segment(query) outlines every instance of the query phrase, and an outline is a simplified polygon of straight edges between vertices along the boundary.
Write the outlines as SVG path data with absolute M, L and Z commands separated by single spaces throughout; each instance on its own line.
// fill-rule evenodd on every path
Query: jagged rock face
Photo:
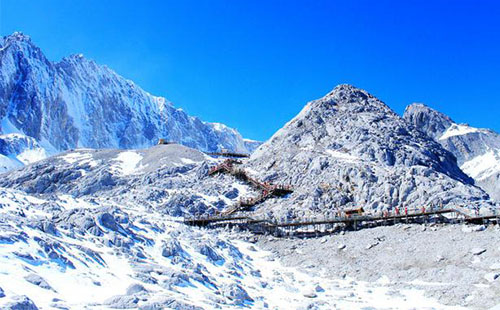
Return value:
M 433 138 L 437 138 L 441 136 L 454 122 L 447 116 L 437 111 L 430 109 L 422 104 L 416 103 L 407 107 L 404 113 L 404 119 L 408 121 L 412 124 L 417 128 Z
M 41 50 L 32 43 L 29 37 L 19 33 L 0 39 L 0 133 L 8 133 L 21 132 L 39 141 L 45 149 L 52 153 L 79 147 L 104 148 L 137 148 L 151 146 L 160 137 L 202 150 L 215 151 L 223 148 L 240 152 L 248 152 L 242 137 L 237 131 L 220 124 L 207 123 L 188 115 L 161 97 L 155 97 L 144 91 L 132 82 L 123 78 L 105 66 L 100 66 L 78 54 L 63 59 L 56 64 L 46 59 Z
M 274 211 L 286 214 L 300 212 L 333 210 L 339 207 L 362 206 L 371 209 L 380 209 L 402 206 L 416 207 L 441 202 L 445 204 L 456 204 L 487 199 L 487 194 L 473 186 L 473 180 L 464 174 L 457 165 L 455 157 L 426 135 L 412 127 L 381 101 L 364 91 L 348 85 L 340 85 L 323 98 L 309 103 L 303 110 L 257 150 L 253 154 L 248 165 L 268 180 L 278 183 L 291 183 L 296 189 L 288 201 L 281 204 L 287 207 L 274 208 L 270 202 L 262 206 L 263 210 L 275 209 Z
M 458 163 L 462 170 L 475 180 L 476 184 L 488 192 L 493 199 L 500 200 L 500 135 L 492 130 L 475 128 L 465 124 L 457 124 L 446 115 L 422 104 L 412 104 L 405 110 L 404 119 L 414 125 L 421 131 L 433 138 L 445 148 L 456 156 Z

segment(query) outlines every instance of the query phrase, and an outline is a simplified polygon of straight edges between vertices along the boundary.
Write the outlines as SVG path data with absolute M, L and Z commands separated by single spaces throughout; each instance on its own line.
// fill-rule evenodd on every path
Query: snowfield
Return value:
M 47 158 L 49 154 L 36 140 L 23 134 L 17 133 L 12 133 L 8 134 L 0 135 L 0 173 L 15 169 L 34 162 Z
M 424 297 L 424 290 L 402 289 L 396 294 L 385 278 L 372 282 L 357 281 L 351 278 L 323 278 L 315 272 L 302 272 L 297 268 L 284 266 L 276 256 L 255 244 L 256 239 L 249 234 L 226 231 L 212 231 L 188 227 L 181 223 L 179 218 L 167 218 L 160 212 L 138 207 L 134 209 L 97 200 L 90 202 L 63 196 L 51 201 L 33 197 L 16 191 L 2 189 L 0 193 L 2 226 L 0 254 L 0 286 L 6 297 L 0 299 L 0 305 L 7 308 L 24 294 L 40 309 L 105 309 L 128 308 L 154 309 L 165 306 L 174 309 L 211 309 L 221 307 L 225 309 L 253 308 L 258 309 L 304 309 L 312 307 L 316 309 L 347 309 L 386 308 L 389 303 L 395 309 L 460 309 L 439 304 L 435 299 Z M 72 218 L 73 224 L 48 221 L 60 212 L 67 214 L 72 213 L 89 214 L 92 221 L 81 227 L 82 218 Z

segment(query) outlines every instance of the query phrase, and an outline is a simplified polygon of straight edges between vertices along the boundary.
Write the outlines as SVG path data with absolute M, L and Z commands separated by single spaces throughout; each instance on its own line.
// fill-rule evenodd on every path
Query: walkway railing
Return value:
M 345 227 L 350 227 L 356 229 L 367 226 L 380 225 L 392 225 L 399 222 L 441 222 L 445 223 L 452 222 L 483 223 L 489 221 L 500 223 L 500 214 L 499 210 L 494 210 L 489 214 L 471 216 L 465 213 L 468 209 L 461 207 L 431 207 L 427 208 L 423 207 L 421 208 L 397 208 L 390 212 L 386 211 L 361 215 L 357 214 L 352 215 L 340 214 L 330 217 L 303 218 L 290 221 L 274 218 L 259 218 L 247 216 L 236 216 L 222 215 L 185 218 L 184 222 L 189 225 L 213 227 L 228 226 L 239 226 L 245 228 L 251 228 L 259 231 L 276 233 L 280 230 L 285 233 L 297 232 L 298 230 L 312 227 L 315 232 L 323 232 L 327 231 L 337 224 L 341 224 Z
M 226 216 L 236 212 L 245 210 L 248 208 L 258 204 L 273 196 L 280 197 L 292 192 L 293 190 L 290 185 L 278 185 L 267 182 L 263 182 L 250 176 L 244 169 L 236 168 L 235 164 L 242 164 L 238 161 L 233 159 L 225 159 L 222 163 L 210 168 L 208 174 L 213 175 L 217 173 L 226 173 L 234 176 L 248 183 L 259 191 L 258 197 L 246 198 L 241 199 L 236 205 L 232 206 L 225 210 L 220 212 L 219 215 Z

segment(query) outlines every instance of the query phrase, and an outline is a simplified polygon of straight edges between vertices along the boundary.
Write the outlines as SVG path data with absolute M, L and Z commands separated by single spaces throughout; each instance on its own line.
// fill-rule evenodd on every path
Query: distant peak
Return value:
M 80 54 L 72 54 L 64 58 L 77 61 L 82 61 L 86 59 L 83 54 L 79 53 Z
M 421 111 L 426 110 L 431 112 L 440 113 L 442 113 L 434 109 L 423 103 L 415 102 L 407 106 L 405 110 L 410 111 L 415 110 L 419 110 Z
M 420 108 L 424 108 L 433 109 L 431 108 L 425 104 L 423 103 L 415 102 L 411 104 L 406 108 L 418 107 Z
M 445 114 L 422 103 L 413 103 L 406 107 L 404 114 L 408 117 L 409 117 L 414 114 L 431 114 L 444 120 L 451 123 L 453 122 L 451 118 Z
M 15 32 L 10 35 L 4 37 L 5 41 L 16 41 L 31 42 L 31 40 L 30 36 L 26 35 L 21 32 Z
M 439 138 L 454 122 L 451 118 L 443 113 L 431 108 L 426 105 L 422 103 L 414 103 L 406 107 L 403 117 L 406 121 L 413 125 L 418 129 L 433 138 Z

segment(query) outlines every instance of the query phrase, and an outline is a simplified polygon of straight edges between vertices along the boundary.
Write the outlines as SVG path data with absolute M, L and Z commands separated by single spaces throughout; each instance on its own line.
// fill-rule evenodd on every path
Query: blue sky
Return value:
M 500 5 L 493 1 L 260 1 L 94 1 L 44 1 L 0 0 L 0 33 L 5 36 L 17 30 L 29 34 L 50 60 L 56 61 L 69 54 L 81 53 L 101 64 L 105 64 L 151 93 L 164 96 L 189 113 L 205 120 L 221 122 L 238 129 L 245 137 L 263 140 L 269 137 L 300 110 L 307 101 L 321 97 L 339 83 L 349 83 L 367 90 L 382 100 L 400 114 L 411 102 L 423 102 L 449 115 L 456 121 L 500 131 Z

